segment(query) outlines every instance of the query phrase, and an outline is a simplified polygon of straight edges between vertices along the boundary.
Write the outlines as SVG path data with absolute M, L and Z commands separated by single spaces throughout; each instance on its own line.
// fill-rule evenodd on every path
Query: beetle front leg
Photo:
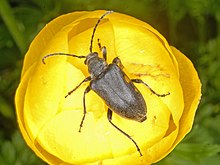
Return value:
M 103 57 L 105 60 L 106 62 L 107 60 L 107 51 L 105 46 L 101 46 L 100 39 L 98 39 L 98 44 L 99 48 L 102 53 Z
M 83 124 L 86 114 L 86 107 L 85 100 L 85 96 L 91 89 L 89 85 L 85 90 L 84 92 L 83 99 L 83 104 L 84 112 L 83 117 L 80 124 L 79 132 L 81 132 L 81 127 L 82 129 Z
M 169 92 L 166 94 L 159 94 L 154 91 L 150 86 L 140 79 L 131 79 L 132 82 L 137 83 L 141 83 L 145 85 L 151 92 L 159 97 L 164 97 L 170 94 Z
M 72 90 L 68 92 L 68 94 L 64 97 L 66 98 L 70 95 L 83 84 L 83 83 L 91 80 L 91 77 L 89 77 L 91 76 L 87 77 L 80 83 Z
M 112 62 L 113 63 L 114 63 L 120 67 L 122 69 L 125 67 L 123 66 L 121 61 L 119 57 L 115 57 Z
M 107 115 L 108 120 L 111 124 L 113 127 L 114 127 L 128 138 L 135 144 L 137 150 L 140 154 L 141 157 L 142 155 L 142 154 L 139 147 L 133 138 L 125 132 L 115 125 L 112 121 L 112 110 L 108 108 Z

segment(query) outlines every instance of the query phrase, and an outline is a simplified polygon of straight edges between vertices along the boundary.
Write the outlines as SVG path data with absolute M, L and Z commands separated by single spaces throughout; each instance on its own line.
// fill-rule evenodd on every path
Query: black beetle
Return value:
M 133 83 L 141 83 L 145 85 L 152 93 L 160 97 L 163 97 L 171 93 L 163 94 L 158 94 L 153 90 L 144 82 L 140 79 L 129 79 L 127 75 L 123 71 L 123 65 L 118 57 L 114 58 L 113 62 L 111 64 L 107 64 L 107 52 L 105 46 L 102 47 L 98 38 L 98 45 L 103 54 L 103 58 L 98 57 L 98 53 L 92 51 L 92 47 L 94 35 L 98 25 L 103 18 L 114 11 L 107 11 L 100 17 L 94 27 L 92 34 L 90 46 L 90 53 L 86 56 L 78 56 L 73 54 L 63 53 L 55 53 L 49 54 L 43 57 L 42 61 L 45 65 L 45 59 L 51 56 L 63 55 L 68 56 L 80 58 L 85 58 L 84 62 L 88 67 L 88 71 L 90 74 L 90 76 L 85 78 L 85 79 L 65 96 L 66 98 L 77 89 L 85 82 L 91 81 L 90 82 L 89 86 L 85 89 L 83 97 L 83 102 L 84 114 L 81 121 L 79 131 L 80 133 L 86 114 L 85 95 L 91 90 L 98 94 L 104 101 L 108 107 L 107 117 L 109 122 L 118 130 L 131 140 L 132 140 L 141 156 L 142 154 L 139 147 L 132 137 L 115 125 L 112 121 L 112 111 L 125 118 L 137 121 L 142 122 L 146 120 L 146 114 L 147 110 L 145 101 L 142 95 Z

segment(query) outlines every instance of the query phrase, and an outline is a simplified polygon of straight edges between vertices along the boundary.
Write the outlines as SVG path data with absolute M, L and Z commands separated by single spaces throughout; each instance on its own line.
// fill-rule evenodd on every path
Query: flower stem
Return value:
M 22 54 L 26 51 L 26 45 L 24 37 L 23 37 L 21 32 L 19 31 L 18 24 L 16 21 L 15 17 L 14 17 L 12 9 L 9 4 L 7 0 L 0 0 L 0 14 L 7 27 L 13 38 L 19 49 Z

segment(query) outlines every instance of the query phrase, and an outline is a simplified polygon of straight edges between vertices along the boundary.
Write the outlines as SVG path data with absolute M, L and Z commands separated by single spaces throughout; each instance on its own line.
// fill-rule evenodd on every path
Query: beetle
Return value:
M 91 82 L 86 88 L 83 95 L 83 107 L 84 111 L 82 119 L 80 124 L 79 131 L 80 133 L 86 116 L 86 102 L 85 98 L 86 94 L 92 90 L 101 97 L 107 106 L 108 106 L 107 117 L 110 124 L 132 141 L 136 147 L 136 148 L 139 153 L 141 157 L 142 155 L 141 150 L 134 139 L 129 135 L 117 126 L 112 122 L 112 118 L 113 112 L 124 118 L 129 119 L 140 122 L 146 121 L 147 117 L 147 108 L 146 103 L 142 95 L 139 90 L 135 87 L 134 83 L 140 83 L 145 85 L 151 92 L 159 97 L 165 97 L 171 93 L 163 94 L 158 94 L 152 89 L 144 82 L 140 79 L 131 79 L 127 76 L 123 70 L 123 66 L 121 61 L 117 56 L 113 59 L 112 63 L 108 64 L 107 61 L 107 51 L 105 46 L 102 47 L 99 38 L 98 43 L 99 48 L 102 52 L 103 58 L 99 57 L 97 52 L 93 52 L 93 41 L 96 30 L 101 20 L 107 15 L 113 13 L 113 11 L 107 11 L 99 18 L 93 29 L 92 35 L 90 43 L 89 54 L 85 56 L 84 55 L 80 56 L 74 54 L 64 53 L 54 53 L 46 55 L 42 58 L 42 61 L 45 65 L 45 59 L 52 56 L 56 56 L 61 55 L 74 57 L 79 58 L 85 58 L 84 64 L 87 65 L 90 76 L 87 77 L 76 86 L 73 90 L 69 91 L 65 98 L 67 97 L 81 86 L 84 82 Z

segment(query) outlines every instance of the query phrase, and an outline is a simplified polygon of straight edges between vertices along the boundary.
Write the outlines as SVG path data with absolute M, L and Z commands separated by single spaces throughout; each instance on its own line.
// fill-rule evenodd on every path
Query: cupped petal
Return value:
M 27 85 L 29 80 L 29 78 L 31 74 L 30 69 L 28 69 L 23 76 L 22 80 L 21 80 L 19 85 L 16 91 L 15 100 L 16 111 L 17 117 L 17 121 L 21 132 L 24 139 L 29 147 L 44 161 L 50 163 L 47 160 L 37 148 L 29 135 L 29 133 L 26 128 L 26 126 L 24 120 L 24 113 L 23 113 L 25 106 L 24 108 L 24 103 Z
M 174 47 L 171 46 L 171 49 L 177 60 L 179 67 L 180 83 L 182 87 L 183 91 L 184 103 L 184 109 L 182 115 L 180 119 L 178 128 L 177 129 L 178 131 L 176 137 L 173 142 L 169 147 L 165 148 L 162 150 L 158 148 L 158 151 L 153 148 L 152 150 L 157 152 L 158 153 L 154 155 L 158 155 L 154 160 L 153 162 L 157 162 L 163 158 L 174 149 L 174 148 L 185 136 L 191 129 L 192 128 L 195 115 L 197 108 L 201 98 L 201 82 L 200 82 L 198 74 L 195 69 L 191 61 L 182 53 Z M 169 139 L 165 138 L 161 141 L 169 143 Z M 160 153 L 162 151 L 165 153 Z
M 180 82 L 183 90 L 184 104 L 184 110 L 180 120 L 180 128 L 178 136 L 175 142 L 175 145 L 181 141 L 187 133 L 191 130 L 196 112 L 199 103 L 201 98 L 201 83 L 198 74 L 195 69 L 191 61 L 182 53 L 174 47 L 170 47 L 175 55 L 179 65 L 180 75 Z
M 69 24 L 81 16 L 89 12 L 83 12 L 85 13 L 79 12 L 73 12 L 75 13 L 71 13 L 64 15 L 63 15 L 55 19 L 45 26 L 39 33 L 35 38 L 31 44 L 27 53 L 25 56 L 22 72 L 22 76 L 23 76 L 25 72 L 29 67 L 33 65 L 33 63 L 37 61 L 41 61 L 41 57 L 42 58 L 40 55 L 44 53 L 44 49 L 48 47 L 48 44 L 52 38 L 53 40 L 55 35 L 65 26 Z M 64 42 L 59 41 L 61 42 L 58 41 L 57 45 L 60 47 L 59 43 L 60 44 L 63 46 L 65 46 L 65 44 L 61 44 Z M 64 40 L 65 40 L 65 36 L 63 39 Z M 61 39 L 62 41 L 62 38 L 60 38 Z
M 168 106 L 173 116 L 173 120 L 177 125 L 182 114 L 184 106 L 182 89 L 181 85 L 179 81 L 179 72 L 178 65 L 174 59 L 175 58 L 169 58 L 174 56 L 172 51 L 166 51 L 170 49 L 166 40 L 165 41 L 157 37 L 160 35 L 155 32 L 152 34 L 153 28 L 148 25 L 147 28 L 144 26 L 129 24 L 129 26 L 120 20 L 114 22 L 114 26 L 115 40 L 115 48 L 117 56 L 121 59 L 125 69 L 130 78 L 140 78 L 145 82 L 155 91 L 160 94 L 165 94 L 170 93 L 169 97 L 155 97 L 159 100 L 162 99 L 164 103 Z M 141 92 L 144 96 L 149 95 L 150 91 L 145 87 L 141 88 Z M 174 105 L 173 100 L 177 100 Z M 145 99 L 147 103 L 148 99 Z
M 33 41 L 25 57 L 20 84 L 17 90 L 15 100 L 19 126 L 26 142 L 40 158 L 50 164 L 125 164 L 129 163 L 150 164 L 159 160 L 166 156 L 179 142 L 192 127 L 193 120 L 200 96 L 201 91 L 198 76 L 191 62 L 182 54 L 174 48 L 169 46 L 165 38 L 151 26 L 132 17 L 117 13 L 113 13 L 105 17 L 100 23 L 96 30 L 93 41 L 92 47 L 90 47 L 91 38 L 96 22 L 105 11 L 99 11 L 90 12 L 75 12 L 58 17 L 46 26 Z M 112 121 L 113 123 L 132 137 L 141 149 L 143 155 L 141 158 L 133 142 L 110 124 L 107 118 L 107 107 L 102 100 L 92 91 L 85 95 L 87 113 L 80 133 L 79 130 L 83 115 L 83 102 L 84 92 L 89 83 L 82 84 L 79 88 L 66 98 L 68 92 L 72 90 L 89 75 L 87 67 L 84 63 L 83 59 L 74 58 L 65 56 L 56 56 L 45 59 L 45 64 L 42 63 L 42 59 L 45 55 L 58 52 L 71 53 L 85 56 L 90 53 L 90 48 L 94 52 L 98 52 L 102 58 L 100 47 L 98 45 L 98 38 L 101 45 L 106 47 L 107 53 L 107 62 L 110 64 L 115 57 L 119 57 L 122 61 L 123 69 L 130 78 L 139 78 L 146 82 L 152 90 L 159 94 L 170 94 L 165 97 L 159 97 L 154 94 L 143 84 L 135 84 L 145 99 L 147 106 L 147 120 L 142 123 L 122 118 L 113 112 Z M 192 75 L 187 75 L 189 71 Z

